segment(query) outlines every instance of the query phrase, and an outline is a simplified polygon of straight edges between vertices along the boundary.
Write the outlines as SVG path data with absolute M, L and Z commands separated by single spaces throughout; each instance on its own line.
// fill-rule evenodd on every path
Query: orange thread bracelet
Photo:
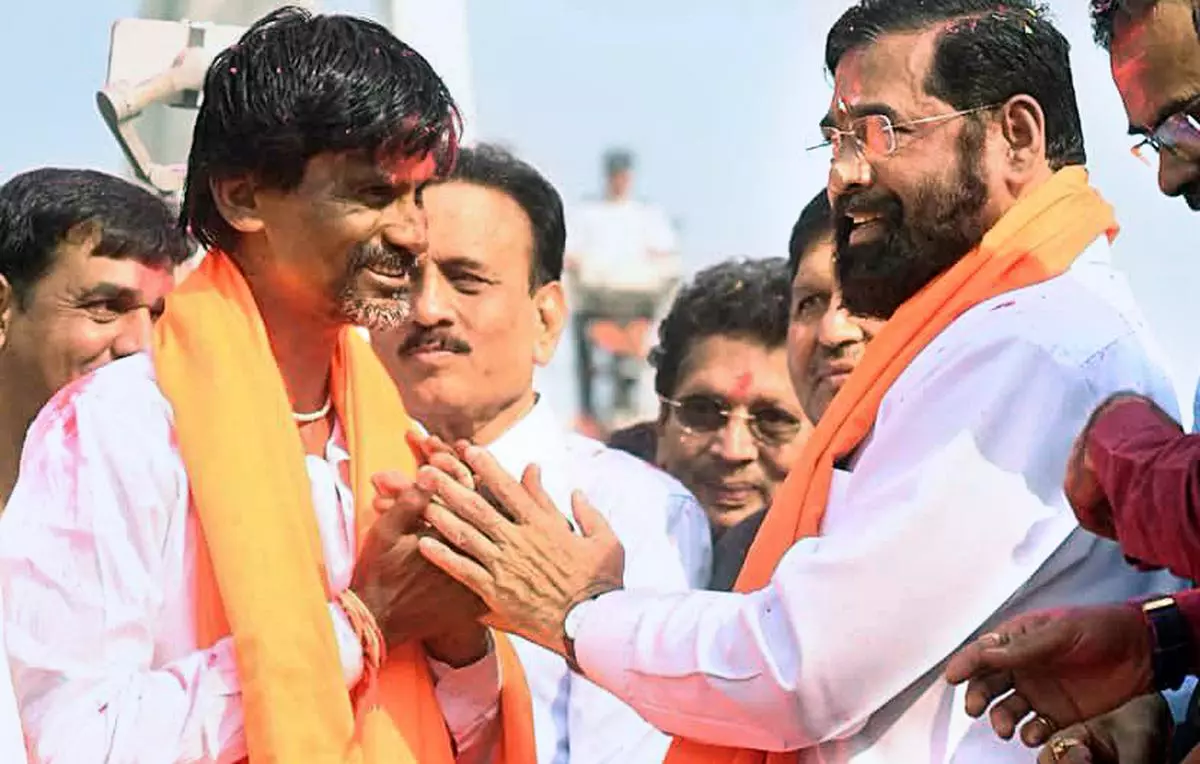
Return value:
M 359 639 L 363 651 L 364 671 L 364 689 L 369 695 L 382 666 L 386 659 L 386 642 L 379 626 L 370 610 L 353 591 L 347 589 L 336 596 L 336 601 L 345 614 L 352 628 Z

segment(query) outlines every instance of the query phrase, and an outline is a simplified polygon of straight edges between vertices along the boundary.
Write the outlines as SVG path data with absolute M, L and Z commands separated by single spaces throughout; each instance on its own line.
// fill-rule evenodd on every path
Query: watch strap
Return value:
M 1152 637 L 1152 665 L 1155 688 L 1161 690 L 1177 690 L 1191 672 L 1195 657 L 1194 639 L 1190 625 L 1172 597 L 1163 597 L 1143 603 L 1142 610 Z

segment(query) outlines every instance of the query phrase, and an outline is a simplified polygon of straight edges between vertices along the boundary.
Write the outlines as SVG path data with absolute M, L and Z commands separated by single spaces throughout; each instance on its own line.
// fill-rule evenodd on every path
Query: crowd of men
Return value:
M 1111 250 L 1121 245 L 1116 213 L 1090 183 L 1066 40 L 1033 0 L 859 0 L 829 30 L 825 56 L 834 91 L 820 125 L 831 160 L 828 181 L 798 215 L 784 258 L 730 260 L 700 272 L 677 293 L 651 355 L 660 413 L 601 442 L 573 432 L 533 385 L 574 315 L 563 288 L 568 226 L 559 193 L 536 169 L 496 146 L 461 147 L 454 98 L 421 55 L 373 22 L 288 8 L 266 15 L 208 69 L 178 216 L 157 196 L 102 172 L 35 169 L 0 186 L 0 453 L 0 635 L 9 671 L 0 671 L 0 762 L 671 762 L 1200 762 L 1193 679 L 1200 670 L 1200 547 L 1200 435 L 1184 434 L 1160 354 Z M 1091 17 L 1142 152 L 1157 154 L 1161 190 L 1200 211 L 1200 7 L 1192 0 L 1093 0 Z

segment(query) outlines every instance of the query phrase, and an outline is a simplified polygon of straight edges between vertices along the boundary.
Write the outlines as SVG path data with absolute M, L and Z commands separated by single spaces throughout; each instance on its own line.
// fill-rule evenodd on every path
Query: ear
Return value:
M 1025 177 L 1046 166 L 1046 148 L 1045 118 L 1040 104 L 1030 96 L 1021 94 L 1012 97 L 1000 107 L 1000 128 L 1006 145 L 1007 159 L 1006 165 L 1009 171 L 1019 177 Z
M 255 185 L 249 177 L 215 180 L 210 183 L 210 189 L 216 206 L 221 215 L 233 229 L 241 233 L 256 233 L 262 230 L 264 224 L 259 213 Z
M 5 276 L 0 275 L 0 350 L 7 346 L 8 333 L 11 329 L 13 316 L 16 309 L 17 297 L 11 284 Z
M 558 343 L 567 319 L 567 308 L 562 282 L 554 281 L 540 286 L 534 295 L 535 319 L 537 323 L 534 350 L 534 361 L 539 366 L 545 366 L 550 362 Z

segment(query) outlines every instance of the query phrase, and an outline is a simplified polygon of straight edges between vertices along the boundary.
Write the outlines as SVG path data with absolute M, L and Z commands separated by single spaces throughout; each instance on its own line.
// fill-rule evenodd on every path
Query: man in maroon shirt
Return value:
M 1005 738 L 1019 730 L 1026 744 L 1039 745 L 1067 725 L 1094 720 L 1059 733 L 1043 753 L 1042 761 L 1081 762 L 1162 760 L 1162 753 L 1150 751 L 1171 725 L 1157 696 L 1122 704 L 1157 690 L 1178 687 L 1187 675 L 1200 675 L 1200 589 L 1140 603 L 1026 615 L 1004 624 L 965 647 L 947 666 L 948 681 L 968 681 L 967 712 L 979 716 L 997 699 L 989 714 L 995 731 Z M 1165 567 L 1181 577 L 1200 580 L 1200 435 L 1186 435 L 1176 421 L 1148 399 L 1133 394 L 1115 396 L 1101 405 L 1077 440 L 1064 487 L 1082 527 L 1119 542 L 1133 565 Z M 1164 195 L 1182 196 L 1191 208 L 1200 211 L 1200 5 L 1192 0 L 1092 0 L 1092 16 L 1097 41 L 1111 52 L 1112 73 L 1129 118 L 1130 133 L 1142 137 L 1134 152 L 1158 154 L 1158 183 Z M 1200 748 L 1185 760 L 1200 763 Z

